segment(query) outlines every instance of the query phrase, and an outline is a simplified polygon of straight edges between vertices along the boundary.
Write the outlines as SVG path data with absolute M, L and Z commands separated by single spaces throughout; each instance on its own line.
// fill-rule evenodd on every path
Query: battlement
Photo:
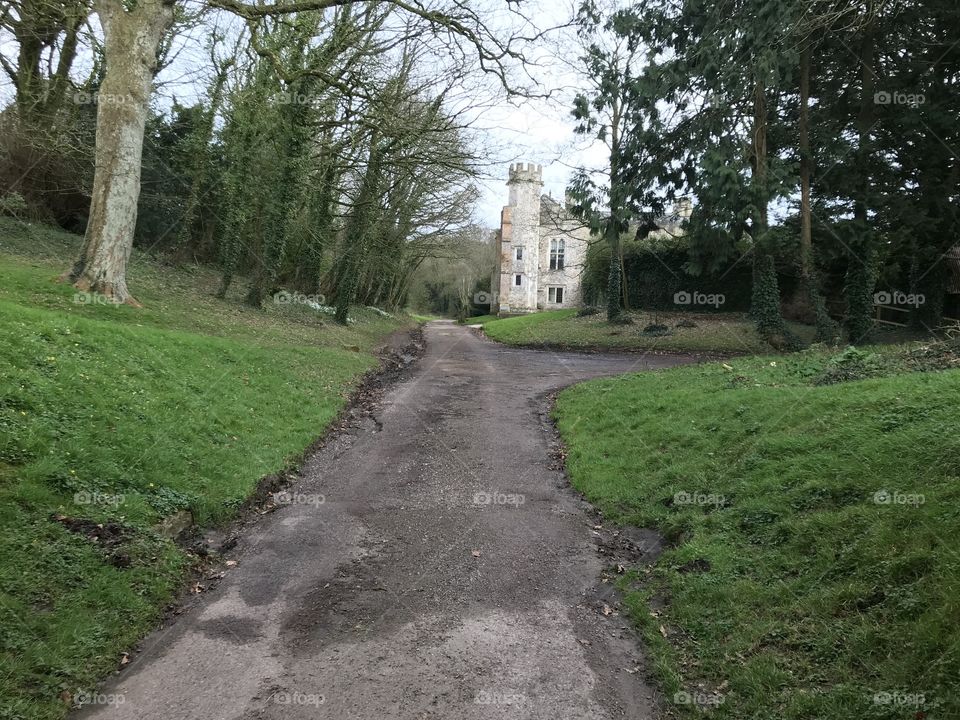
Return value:
M 509 177 L 508 184 L 520 182 L 533 182 L 542 184 L 542 165 L 531 163 L 521 163 L 511 164 L 509 170 Z

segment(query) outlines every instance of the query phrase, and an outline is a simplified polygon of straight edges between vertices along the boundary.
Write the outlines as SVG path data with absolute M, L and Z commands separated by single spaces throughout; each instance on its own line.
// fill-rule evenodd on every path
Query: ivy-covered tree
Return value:
M 621 236 L 633 227 L 641 232 L 653 226 L 653 220 L 663 205 L 652 183 L 659 170 L 656 160 L 660 123 L 659 112 L 646 92 L 642 71 L 643 49 L 639 28 L 643 20 L 635 8 L 587 1 L 581 5 L 577 19 L 578 36 L 581 43 L 581 72 L 590 89 L 576 96 L 572 112 L 578 134 L 596 138 L 606 146 L 607 164 L 602 169 L 582 168 L 574 175 L 569 190 L 575 202 L 573 212 L 610 246 L 606 292 L 608 322 L 621 322 L 627 319 L 621 312 L 623 303 Z

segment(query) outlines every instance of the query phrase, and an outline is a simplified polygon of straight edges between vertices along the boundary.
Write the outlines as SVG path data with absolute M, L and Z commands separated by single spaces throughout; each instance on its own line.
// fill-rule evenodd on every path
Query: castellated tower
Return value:
M 542 165 L 519 163 L 510 166 L 507 184 L 509 191 L 509 204 L 503 208 L 501 216 L 501 230 L 498 238 L 499 274 L 498 300 L 500 313 L 518 313 L 533 312 L 537 311 L 539 274 L 541 195 L 542 186 Z

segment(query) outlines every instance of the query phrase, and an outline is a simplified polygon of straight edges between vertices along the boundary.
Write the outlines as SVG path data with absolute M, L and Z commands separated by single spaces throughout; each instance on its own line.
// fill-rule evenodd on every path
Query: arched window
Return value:
M 551 241 L 550 250 L 550 270 L 560 270 L 564 269 L 564 261 L 565 241 L 561 239 L 557 240 L 556 239 Z

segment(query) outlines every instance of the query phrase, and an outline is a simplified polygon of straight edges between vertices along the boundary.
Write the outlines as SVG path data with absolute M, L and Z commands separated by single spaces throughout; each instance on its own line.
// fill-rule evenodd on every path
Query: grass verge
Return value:
M 484 315 L 480 316 L 468 317 L 462 324 L 469 325 L 484 325 L 499 320 L 498 316 L 488 315 Z
M 772 348 L 757 333 L 751 320 L 742 313 L 640 312 L 627 313 L 633 322 L 627 325 L 609 325 L 602 313 L 579 317 L 576 310 L 558 310 L 500 319 L 484 324 L 484 332 L 491 339 L 510 345 L 556 349 L 634 351 L 700 354 L 714 356 L 727 356 L 772 353 Z M 802 324 L 788 323 L 791 330 L 806 344 L 812 340 L 815 329 Z M 888 331 L 879 330 L 885 336 L 894 335 Z M 900 339 L 901 332 L 890 340 Z
M 2 222 L 0 230 L 0 458 L 0 710 L 0 718 L 40 720 L 63 717 L 73 697 L 116 667 L 124 652 L 155 623 L 183 581 L 192 558 L 154 529 L 164 516 L 188 508 L 200 524 L 211 525 L 229 519 L 262 476 L 282 468 L 301 453 L 338 413 L 363 373 L 377 364 L 371 350 L 391 332 L 412 324 L 408 317 L 389 318 L 361 307 L 350 313 L 356 322 L 345 328 L 329 323 L 305 306 L 271 305 L 261 311 L 244 308 L 238 300 L 244 288 L 226 300 L 212 298 L 217 275 L 207 270 L 178 271 L 140 259 L 131 267 L 131 286 L 146 308 L 95 304 L 51 280 L 72 258 L 78 239 L 46 228 Z
M 960 473 L 960 371 L 894 374 L 896 362 L 866 362 L 853 350 L 837 358 L 811 351 L 787 357 L 752 358 L 589 382 L 561 393 L 554 413 L 569 452 L 567 461 L 573 484 L 614 523 L 659 528 L 671 545 L 652 568 L 631 568 L 622 580 L 627 608 L 644 633 L 673 716 L 729 718 L 848 719 L 960 718 L 956 679 L 960 674 Z M 845 382 L 843 367 L 886 368 L 871 379 Z M 906 359 L 926 356 L 922 347 L 903 354 Z

